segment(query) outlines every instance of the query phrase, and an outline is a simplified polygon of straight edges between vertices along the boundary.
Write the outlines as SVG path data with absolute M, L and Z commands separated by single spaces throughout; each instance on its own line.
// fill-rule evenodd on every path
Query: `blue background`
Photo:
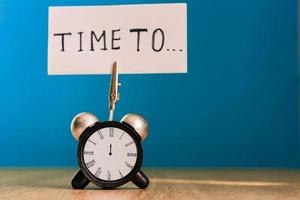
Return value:
M 145 158 L 144 165 L 150 167 L 172 166 L 181 167 L 300 167 L 299 140 L 299 79 L 297 61 L 297 0 L 186 0 L 188 7 L 188 74 L 138 75 L 122 75 L 121 101 L 117 105 L 116 119 L 120 119 L 125 114 L 129 112 L 141 113 L 148 119 L 151 129 L 149 137 L 144 143 Z M 0 166 L 76 166 L 76 143 L 69 130 L 70 122 L 75 114 L 84 111 L 95 112 L 100 119 L 107 119 L 107 95 L 110 76 L 106 75 L 47 76 L 47 35 L 48 5 L 93 5 L 139 3 L 178 2 L 183 1 L 123 1 L 112 0 L 108 1 L 84 0 L 36 1 L 0 0 L 0 9 L 0 149 L 1 155 Z

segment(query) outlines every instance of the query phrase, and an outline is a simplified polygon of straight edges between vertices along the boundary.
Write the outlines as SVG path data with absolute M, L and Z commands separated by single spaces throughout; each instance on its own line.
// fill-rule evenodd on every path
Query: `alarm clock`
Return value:
M 135 114 L 126 114 L 121 120 L 121 122 L 113 121 L 113 116 L 116 104 L 120 96 L 118 89 L 121 85 L 118 80 L 118 66 L 116 62 L 113 62 L 112 73 L 108 101 L 109 99 L 109 121 L 101 122 L 98 120 L 96 116 L 90 113 L 81 113 L 75 116 L 71 123 L 71 130 L 74 137 L 79 141 L 77 151 L 77 159 L 80 168 L 72 180 L 71 184 L 74 189 L 83 189 L 91 182 L 98 186 L 105 188 L 113 188 L 124 184 L 131 181 L 137 186 L 142 189 L 146 188 L 149 184 L 149 179 L 140 169 L 142 164 L 143 156 L 141 141 L 147 137 L 148 133 L 148 124 L 142 116 Z
M 80 168 L 72 180 L 71 184 L 74 189 L 83 189 L 91 182 L 98 186 L 105 188 L 113 188 L 125 184 L 131 180 L 138 188 L 145 189 L 149 184 L 149 178 L 141 171 L 141 167 L 143 159 L 143 153 L 141 141 L 147 137 L 148 131 L 148 125 L 146 121 L 142 116 L 134 114 L 125 115 L 120 122 L 114 121 L 110 121 L 100 122 L 92 113 L 81 113 L 74 118 L 71 124 L 72 135 L 79 140 L 77 151 L 77 155 L 78 163 Z

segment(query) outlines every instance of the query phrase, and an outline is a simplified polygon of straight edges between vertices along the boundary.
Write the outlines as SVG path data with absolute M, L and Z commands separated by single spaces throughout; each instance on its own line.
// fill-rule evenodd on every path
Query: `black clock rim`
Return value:
M 107 121 L 103 122 L 97 122 L 85 129 L 81 136 L 80 135 L 77 151 L 77 157 L 78 163 L 83 173 L 87 179 L 88 179 L 96 185 L 105 188 L 113 188 L 124 184 L 132 180 L 138 172 L 140 170 L 143 158 L 143 153 L 139 135 L 138 134 L 131 126 L 125 123 L 122 123 L 114 121 Z M 98 130 L 107 127 L 114 127 L 119 128 L 125 131 L 131 136 L 135 143 L 137 148 L 137 159 L 135 164 L 133 168 L 130 172 L 129 174 L 122 178 L 117 180 L 109 181 L 103 180 L 96 177 L 89 171 L 84 162 L 84 160 L 83 153 L 85 144 L 90 136 L 95 132 Z

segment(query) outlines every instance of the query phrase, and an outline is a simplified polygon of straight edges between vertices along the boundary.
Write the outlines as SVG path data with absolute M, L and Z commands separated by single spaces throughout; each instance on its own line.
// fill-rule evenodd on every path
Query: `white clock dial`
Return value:
M 130 173 L 136 163 L 137 157 L 137 148 L 135 143 L 131 136 L 126 132 L 121 129 L 114 127 L 107 127 L 99 130 L 93 133 L 88 139 L 85 144 L 84 149 L 83 155 L 85 164 L 88 170 L 96 177 L 100 179 L 108 181 L 112 181 L 120 179 L 124 177 Z

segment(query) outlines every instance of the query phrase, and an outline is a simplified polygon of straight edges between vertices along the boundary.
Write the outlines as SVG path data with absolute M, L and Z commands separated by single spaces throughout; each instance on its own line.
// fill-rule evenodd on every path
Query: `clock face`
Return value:
M 113 181 L 121 179 L 130 173 L 133 169 L 136 164 L 138 155 L 137 148 L 136 144 L 133 138 L 125 131 L 119 128 L 115 127 L 104 127 L 92 133 L 87 139 L 83 149 L 83 161 L 85 165 L 87 170 L 95 177 L 102 180 L 107 181 Z

